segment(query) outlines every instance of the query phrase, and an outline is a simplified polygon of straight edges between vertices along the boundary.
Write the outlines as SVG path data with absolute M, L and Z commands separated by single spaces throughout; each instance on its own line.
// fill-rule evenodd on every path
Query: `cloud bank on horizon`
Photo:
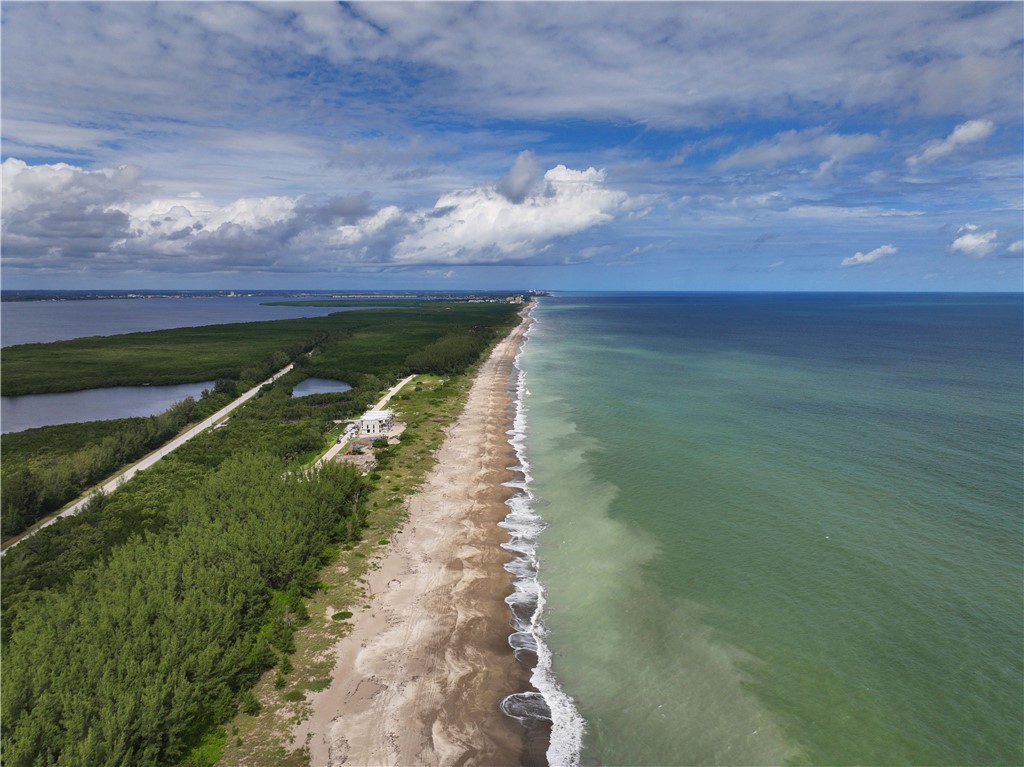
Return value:
M 1024 113 L 1021 3 L 364 3 L 57 3 L 7 3 L 2 6 L 3 178 L 2 276 L 5 288 L 109 287 L 546 287 L 558 289 L 1021 289 Z

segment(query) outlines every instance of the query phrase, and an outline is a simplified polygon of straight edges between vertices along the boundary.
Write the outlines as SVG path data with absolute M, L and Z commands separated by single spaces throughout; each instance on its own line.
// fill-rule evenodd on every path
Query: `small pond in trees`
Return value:
M 293 388 L 292 397 L 301 397 L 315 394 L 336 393 L 342 392 L 350 390 L 352 386 L 342 380 L 311 377 L 305 379 Z

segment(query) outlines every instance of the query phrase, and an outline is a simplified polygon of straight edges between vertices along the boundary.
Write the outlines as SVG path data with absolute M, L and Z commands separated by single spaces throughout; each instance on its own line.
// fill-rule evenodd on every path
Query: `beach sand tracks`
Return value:
M 293 733 L 298 743 L 307 743 L 314 767 L 344 764 L 445 765 L 518 763 L 523 737 L 521 726 L 501 714 L 497 704 L 505 694 L 527 688 L 529 673 L 513 660 L 507 645 L 509 616 L 503 598 L 511 589 L 511 579 L 501 566 L 507 556 L 498 546 L 508 536 L 496 523 L 505 517 L 509 491 L 500 484 L 513 476 L 506 468 L 516 462 L 507 441 L 509 405 L 508 384 L 520 334 L 502 343 L 482 366 L 459 419 L 447 429 L 447 438 L 437 451 L 437 463 L 417 493 L 407 498 L 408 521 L 366 580 L 372 608 L 355 616 L 353 633 L 336 644 L 334 679 L 329 689 L 311 696 L 312 717 Z M 379 689 L 370 698 L 354 694 L 362 681 L 370 678 Z

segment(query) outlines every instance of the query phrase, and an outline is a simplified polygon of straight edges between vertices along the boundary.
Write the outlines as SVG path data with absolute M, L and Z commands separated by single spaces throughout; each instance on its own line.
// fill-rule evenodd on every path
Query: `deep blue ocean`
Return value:
M 529 507 L 546 525 L 535 546 L 543 593 L 542 634 L 555 681 L 568 700 L 557 701 L 552 762 L 597 765 L 1019 765 L 1024 763 L 1024 489 L 1024 304 L 1020 295 L 770 294 L 566 295 L 541 298 L 523 355 L 521 446 L 528 471 Z

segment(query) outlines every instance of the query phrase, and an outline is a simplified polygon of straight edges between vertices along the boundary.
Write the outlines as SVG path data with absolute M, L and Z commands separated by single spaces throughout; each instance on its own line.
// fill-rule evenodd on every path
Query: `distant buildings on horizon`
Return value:
M 524 291 L 426 291 L 387 292 L 363 291 L 347 293 L 333 291 L 231 290 L 183 290 L 179 291 L 135 290 L 1 290 L 0 297 L 1 302 L 30 301 L 51 301 L 160 298 L 205 298 L 284 297 L 294 299 L 308 298 L 317 300 L 374 299 L 380 300 L 395 299 L 414 300 L 487 301 L 510 301 L 514 303 L 522 303 L 527 295 L 534 296 L 551 295 L 545 291 L 534 290 Z

